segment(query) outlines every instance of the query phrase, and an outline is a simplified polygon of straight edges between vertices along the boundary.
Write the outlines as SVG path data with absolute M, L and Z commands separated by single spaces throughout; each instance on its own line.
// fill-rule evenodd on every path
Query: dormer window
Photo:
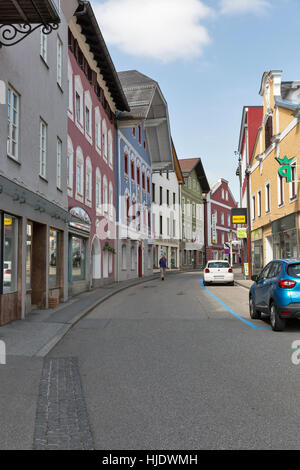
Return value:
M 272 143 L 273 131 L 273 120 L 272 116 L 269 116 L 267 121 L 265 125 L 265 146 L 266 150 L 270 147 Z

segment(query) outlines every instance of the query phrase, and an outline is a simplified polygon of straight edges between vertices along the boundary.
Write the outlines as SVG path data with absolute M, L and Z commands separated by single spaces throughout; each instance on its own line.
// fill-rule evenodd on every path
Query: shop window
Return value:
M 3 231 L 3 294 L 12 293 L 17 292 L 17 281 L 18 259 L 18 221 L 15 217 L 5 214 L 1 216 Z
M 76 281 L 85 280 L 86 274 L 86 241 L 82 238 L 71 236 L 70 251 L 71 249 L 71 281 Z
M 31 283 L 32 263 L 32 241 L 33 227 L 32 223 L 28 222 L 26 229 L 26 289 L 27 291 L 31 290 Z
M 51 289 L 59 287 L 59 273 L 58 266 L 59 256 L 58 252 L 59 242 L 59 232 L 51 228 L 49 231 L 49 288 Z

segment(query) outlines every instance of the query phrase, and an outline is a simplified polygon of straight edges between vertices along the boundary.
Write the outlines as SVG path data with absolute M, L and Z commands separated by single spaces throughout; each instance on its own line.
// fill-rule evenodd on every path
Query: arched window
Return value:
M 101 213 L 101 199 L 102 201 L 101 192 L 101 174 L 99 168 L 97 168 L 96 171 L 96 209 L 97 213 Z
M 109 212 L 108 211 L 108 185 L 106 176 L 104 176 L 103 179 L 103 208 L 105 213 Z
M 82 200 L 84 195 L 83 191 L 84 173 L 84 160 L 82 151 L 80 147 L 78 147 L 76 153 L 76 197 L 80 200 Z
M 96 150 L 99 152 L 101 152 L 101 117 L 99 107 L 96 107 L 95 112 L 95 142 Z
M 112 219 L 113 218 L 114 212 L 114 197 L 113 186 L 111 182 L 109 184 L 109 215 Z
M 86 201 L 89 206 L 92 202 L 92 165 L 91 161 L 89 157 L 87 157 L 86 162 Z
M 265 125 L 265 146 L 266 150 L 270 147 L 272 143 L 273 131 L 273 120 L 272 116 L 269 116 Z

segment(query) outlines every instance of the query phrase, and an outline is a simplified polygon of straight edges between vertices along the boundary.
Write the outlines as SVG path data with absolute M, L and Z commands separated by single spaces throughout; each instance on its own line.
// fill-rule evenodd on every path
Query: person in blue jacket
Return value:
M 164 280 L 166 275 L 167 261 L 165 255 L 163 255 L 159 262 L 161 274 L 161 278 L 163 282 Z

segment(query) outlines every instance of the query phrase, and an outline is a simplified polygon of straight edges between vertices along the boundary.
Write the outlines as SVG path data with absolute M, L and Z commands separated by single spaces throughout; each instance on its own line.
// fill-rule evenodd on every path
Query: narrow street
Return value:
M 32 435 L 34 448 L 56 448 L 63 443 L 64 448 L 129 449 L 278 449 L 299 448 L 298 425 L 300 417 L 299 404 L 299 369 L 291 363 L 292 342 L 300 338 L 300 322 L 291 323 L 284 333 L 273 333 L 267 320 L 254 322 L 248 318 L 247 290 L 241 287 L 213 286 L 207 290 L 221 300 L 223 305 L 201 287 L 199 273 L 187 273 L 169 277 L 165 282 L 157 280 L 126 290 L 108 300 L 75 326 L 44 361 L 44 385 L 39 387 L 37 373 L 42 367 L 42 362 L 31 363 L 32 382 L 30 391 L 32 400 L 36 393 L 37 415 Z M 1 403 L 2 434 L 16 417 L 8 415 L 10 408 Z M 0 369 L 0 381 L 12 371 L 17 359 L 8 357 L 8 366 Z M 24 388 L 19 381 L 19 387 L 14 390 L 13 403 L 22 398 Z M 26 441 L 17 443 L 21 448 L 30 444 L 27 426 Z M 59 400 L 51 410 L 51 396 Z M 78 423 L 72 421 L 77 412 Z M 57 391 L 51 391 L 54 382 Z M 47 380 L 53 383 L 47 388 Z

